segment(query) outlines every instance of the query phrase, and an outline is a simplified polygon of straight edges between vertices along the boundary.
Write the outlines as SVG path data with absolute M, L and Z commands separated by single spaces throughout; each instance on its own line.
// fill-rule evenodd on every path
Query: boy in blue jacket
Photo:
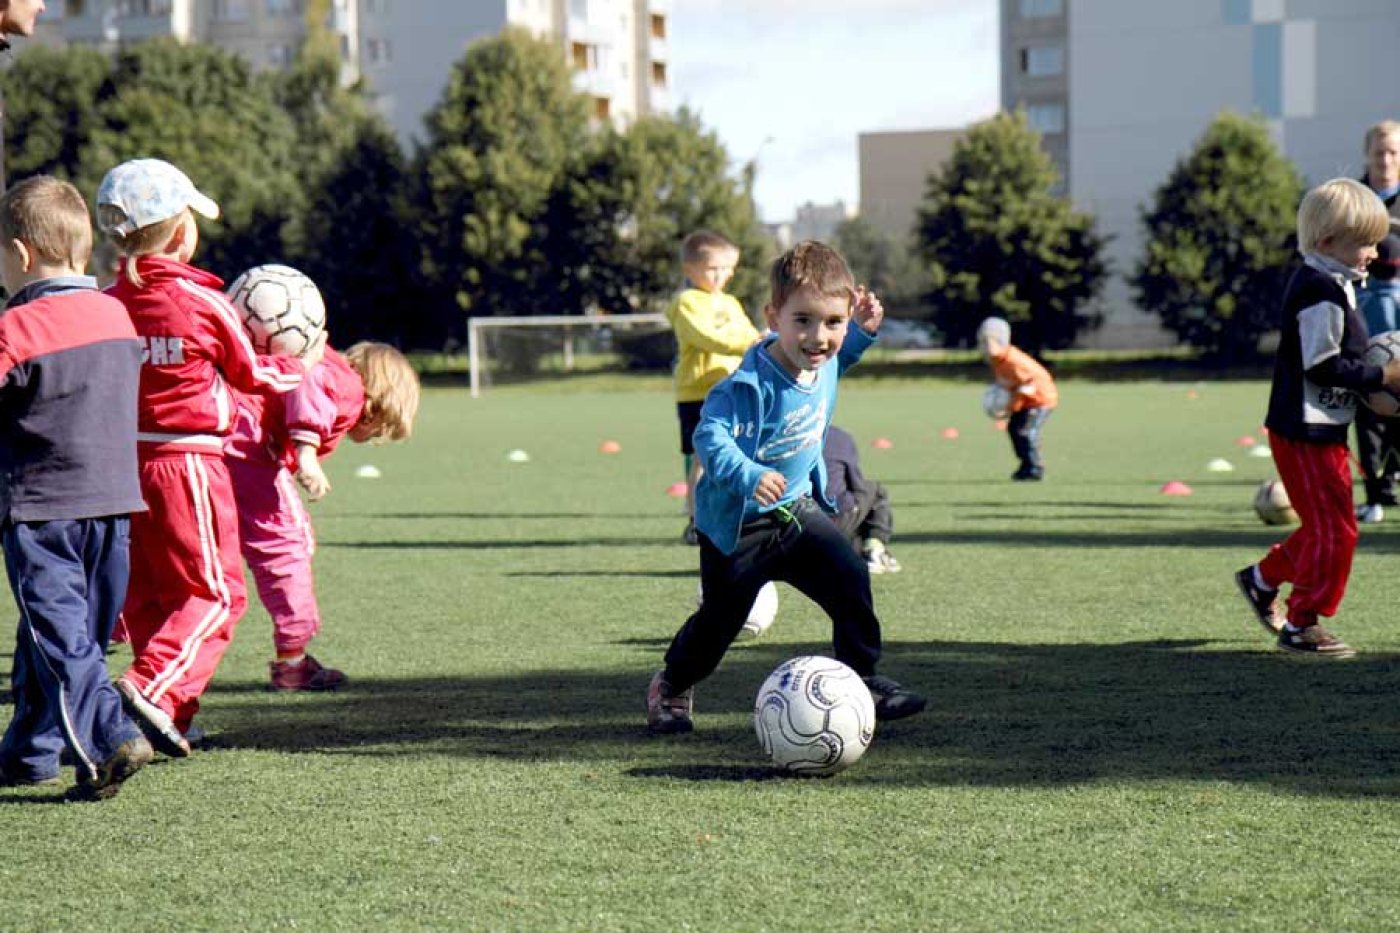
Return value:
M 835 408 L 839 378 L 873 342 L 884 312 L 874 295 L 856 286 L 845 261 L 832 247 L 805 240 L 774 261 L 770 274 L 772 295 L 764 313 L 771 335 L 749 350 L 734 373 L 711 390 L 705 401 L 693 442 L 705 470 L 695 493 L 704 602 L 676 634 L 665 656 L 666 666 L 651 679 L 646 700 L 648 731 L 656 735 L 691 732 L 694 684 L 712 673 L 741 629 L 758 590 L 771 580 L 785 581 L 818 603 L 832 619 L 834 656 L 857 672 L 872 692 L 878 720 L 892 720 L 914 715 L 926 706 L 925 698 L 874 672 L 882 644 L 866 563 L 827 514 L 836 511 L 826 494 L 827 478 L 822 456 L 823 439 Z

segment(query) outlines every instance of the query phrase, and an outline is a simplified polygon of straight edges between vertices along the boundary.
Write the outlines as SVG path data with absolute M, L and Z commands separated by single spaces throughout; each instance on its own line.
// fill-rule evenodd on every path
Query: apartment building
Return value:
M 1104 345 L 1138 345 L 1167 339 L 1131 303 L 1131 295 L 1120 275 L 1131 271 L 1143 250 L 1139 211 L 1222 109 L 1264 117 L 1280 147 L 1310 183 L 1362 171 L 1362 137 L 1368 124 L 1400 115 L 1392 89 L 1400 82 L 1400 4 L 1392 0 L 1114 0 L 1001 0 L 1002 107 L 1023 107 L 1063 172 L 1065 189 L 1076 205 L 1097 215 L 1100 231 L 1112 237 L 1107 251 L 1119 274 L 1108 291 L 1110 319 L 1096 340 Z
M 965 133 L 959 129 L 942 130 L 865 132 L 858 137 L 860 215 L 881 233 L 905 242 L 910 238 L 917 218 L 917 210 L 923 199 L 929 175 L 941 169 L 950 157 L 955 144 Z
M 471 42 L 514 25 L 556 43 L 574 70 L 574 87 L 591 98 L 595 116 L 623 128 L 639 117 L 669 110 L 669 0 L 331 0 L 329 26 L 339 39 L 346 83 L 364 78 L 378 106 L 405 145 L 422 136 L 422 116 L 437 102 L 451 69 Z M 305 0 L 49 0 L 47 12 L 40 18 L 39 40 L 48 44 L 81 43 L 107 48 L 158 36 L 173 36 L 184 42 L 207 42 L 237 53 L 258 68 L 285 68 L 293 59 L 305 32 Z

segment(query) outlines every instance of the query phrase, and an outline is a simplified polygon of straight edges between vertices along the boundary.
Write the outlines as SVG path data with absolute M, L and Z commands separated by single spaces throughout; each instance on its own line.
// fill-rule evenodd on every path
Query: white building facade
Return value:
M 1381 119 L 1400 118 L 1400 2 L 1388 0 L 1002 0 L 1002 106 L 1025 107 L 1064 172 L 1066 190 L 1076 205 L 1097 215 L 1100 231 L 1113 237 L 1108 251 L 1119 277 L 1109 290 L 1110 320 L 1097 340 L 1105 345 L 1140 345 L 1167 340 L 1146 317 L 1135 311 L 1122 276 L 1132 270 L 1141 256 L 1140 211 L 1221 110 L 1264 116 L 1276 141 L 1311 185 L 1338 175 L 1359 176 L 1363 168 L 1362 145 L 1365 128 Z

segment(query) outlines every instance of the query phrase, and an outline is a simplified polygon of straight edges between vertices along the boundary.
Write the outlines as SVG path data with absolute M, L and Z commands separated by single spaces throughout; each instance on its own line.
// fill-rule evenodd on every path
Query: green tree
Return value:
M 835 244 L 846 259 L 857 281 L 865 283 L 880 296 L 886 310 L 907 317 L 926 317 L 929 310 L 925 302 L 929 286 L 926 277 L 907 247 L 900 239 L 881 232 L 865 218 L 858 216 L 844 221 L 837 227 L 834 237 Z
M 947 165 L 930 175 L 915 229 L 918 251 L 928 267 L 935 321 L 949 346 L 970 346 L 981 319 L 998 315 L 1016 323 L 1017 342 L 1034 352 L 1070 346 L 1081 332 L 1099 326 L 1102 318 L 1089 307 L 1102 289 L 1108 270 L 1102 255 L 1103 242 L 1090 215 L 1074 210 L 1066 198 L 1051 193 L 1057 176 L 1052 162 L 1039 146 L 1039 138 L 1020 113 L 1002 113 L 972 128 L 957 145 Z
M 37 174 L 49 174 L 72 179 L 81 161 L 81 153 L 101 120 L 101 92 L 111 79 L 111 59 L 92 47 L 74 46 L 61 49 L 33 46 L 18 55 L 12 67 L 5 72 L 4 167 L 10 181 Z
M 421 270 L 432 290 L 445 336 L 461 339 L 464 330 L 463 315 L 556 313 L 548 283 L 551 258 L 538 249 L 548 238 L 538 229 L 550 198 L 589 145 L 589 108 L 585 98 L 573 90 L 569 72 L 556 45 L 510 28 L 501 35 L 474 43 L 453 69 L 441 99 L 426 117 L 427 139 L 412 173 L 417 183 L 412 202 L 421 238 Z
M 1291 237 L 1303 185 L 1297 170 L 1276 148 L 1263 121 L 1227 112 L 1217 116 L 1188 155 L 1178 162 L 1142 216 L 1145 238 L 1144 253 L 1130 281 L 1141 308 L 1160 317 L 1165 327 L 1212 359 L 1225 364 L 1257 358 L 1259 337 L 1276 326 L 1274 315 L 1294 251 Z

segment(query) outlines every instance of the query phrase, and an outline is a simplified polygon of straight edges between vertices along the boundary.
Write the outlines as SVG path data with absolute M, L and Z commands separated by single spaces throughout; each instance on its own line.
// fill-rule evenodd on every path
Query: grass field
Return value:
M 0 929 L 369 929 L 402 928 L 637 930 L 1376 929 L 1400 926 L 1394 855 L 1400 846 L 1400 631 L 1392 598 L 1400 530 L 1367 525 L 1336 631 L 1361 652 L 1353 662 L 1308 662 L 1273 651 L 1230 579 L 1279 536 L 1251 515 L 1250 496 L 1272 463 L 1248 457 L 1235 439 L 1257 433 L 1266 394 L 1262 383 L 1063 383 L 1063 406 L 1046 427 L 1047 482 L 1013 485 L 1009 444 L 979 413 L 980 382 L 849 383 L 836 419 L 862 441 L 865 470 L 892 490 L 901 575 L 874 579 L 887 645 L 883 671 L 930 694 L 928 714 L 884 727 L 858 766 L 830 780 L 783 779 L 763 765 L 750 723 L 752 695 L 770 668 L 791 655 L 827 650 L 828 627 L 820 612 L 785 587 L 777 626 L 761 641 L 735 648 L 698 693 L 695 735 L 651 740 L 642 732 L 642 692 L 670 637 L 694 603 L 697 552 L 679 543 L 680 505 L 663 491 L 680 473 L 671 396 L 660 380 L 629 390 L 506 388 L 472 402 L 461 388 L 429 390 L 416 438 L 395 448 L 343 446 L 327 466 L 335 491 L 317 506 L 319 586 L 327 625 L 314 650 L 353 679 L 336 695 L 274 695 L 265 690 L 271 626 L 256 605 L 246 617 L 200 713 L 217 746 L 180 763 L 159 759 L 106 805 L 63 804 L 54 788 L 0 791 Z M 14 612 L 5 600 L 0 648 L 7 664 Z M 1192 497 L 1160 496 L 1166 480 L 1189 482 Z M 1207 473 L 1212 457 L 1231 459 L 1236 473 Z M 620 441 L 620 455 L 599 454 L 602 439 Z M 354 478 L 370 462 L 382 479 Z

